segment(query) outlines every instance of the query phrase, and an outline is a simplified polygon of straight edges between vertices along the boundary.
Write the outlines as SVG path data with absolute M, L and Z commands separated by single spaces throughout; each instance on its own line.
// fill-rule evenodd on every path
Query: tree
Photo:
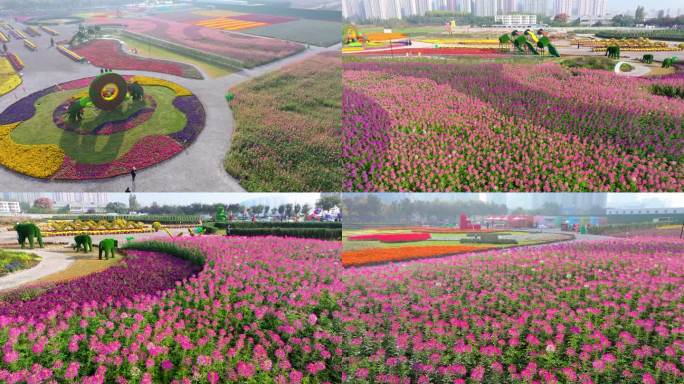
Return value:
M 135 195 L 134 194 L 130 194 L 129 197 L 129 206 L 128 206 L 130 211 L 136 211 L 140 209 L 140 206 Z
M 311 210 L 311 206 L 307 203 L 306 203 L 301 206 L 301 211 L 304 215 L 308 215 Z
M 106 211 L 111 213 L 124 214 L 128 213 L 128 209 L 126 205 L 124 203 L 118 202 L 111 202 L 106 205 Z
M 339 193 L 323 193 L 320 197 L 316 204 L 316 208 L 320 208 L 323 210 L 328 210 L 336 206 L 339 206 L 341 201 Z
M 293 204 L 289 203 L 285 205 L 285 214 L 287 218 L 291 217 L 293 213 Z
M 567 24 L 569 17 L 566 13 L 562 13 L 560 14 L 559 14 L 554 17 L 554 21 L 559 23 L 562 24 Z
M 263 210 L 263 214 L 267 216 L 269 215 L 270 210 L 270 206 L 266 205 L 267 206 L 264 206 Z
M 34 201 L 33 205 L 35 208 L 48 209 L 52 209 L 53 205 L 53 201 L 49 198 L 45 197 L 40 197 Z
M 643 6 L 639 6 L 636 8 L 635 15 L 635 19 L 636 23 L 643 24 L 645 20 L 645 9 Z
M 277 210 L 280 216 L 282 217 L 284 215 L 286 208 L 287 207 L 283 204 L 282 204 L 278 206 Z

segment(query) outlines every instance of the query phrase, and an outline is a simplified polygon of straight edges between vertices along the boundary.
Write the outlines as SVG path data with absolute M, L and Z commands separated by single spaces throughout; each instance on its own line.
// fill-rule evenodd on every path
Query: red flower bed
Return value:
M 142 169 L 169 159 L 185 148 L 173 139 L 167 136 L 157 135 L 159 136 L 147 136 L 139 141 L 122 157 L 110 163 L 104 164 L 79 164 L 75 162 L 66 155 L 62 167 L 52 178 L 56 179 L 81 180 L 103 178 L 107 178 L 128 173 L 134 166 L 138 169 Z
M 373 234 L 352 236 L 348 237 L 348 241 L 378 241 L 386 243 L 414 242 L 429 240 L 432 236 L 428 233 L 400 233 L 398 234 Z
M 20 71 L 24 68 L 24 64 L 23 63 L 18 57 L 16 54 L 9 52 L 6 56 L 9 61 L 16 71 Z
M 395 48 L 391 50 L 386 48 L 372 49 L 366 49 L 363 51 L 355 52 L 352 54 L 373 55 L 405 55 L 408 53 L 415 56 L 419 54 L 424 56 L 439 55 L 487 55 L 498 56 L 502 54 L 495 49 L 475 48 L 452 48 L 448 47 L 438 48 L 417 48 L 401 47 L 399 48 Z
M 118 19 L 96 18 L 87 19 L 89 24 L 98 25 L 111 25 L 115 24 L 124 26 L 127 31 L 146 35 L 206 52 L 240 61 L 247 66 L 252 66 L 264 64 L 280 58 L 286 57 L 304 49 L 303 44 L 274 39 L 267 39 L 238 33 L 234 33 L 193 25 L 188 23 L 151 17 L 133 19 L 117 18 Z
M 145 58 L 129 54 L 123 51 L 122 45 L 118 40 L 108 39 L 97 39 L 84 44 L 72 50 L 89 60 L 94 66 L 123 70 L 142 70 L 169 74 L 188 78 L 201 79 L 203 78 L 200 72 L 195 68 L 186 64 L 165 60 Z

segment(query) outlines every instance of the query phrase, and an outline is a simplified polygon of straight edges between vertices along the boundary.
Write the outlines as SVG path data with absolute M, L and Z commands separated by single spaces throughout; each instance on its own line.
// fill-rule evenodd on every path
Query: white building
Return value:
M 512 15 L 499 15 L 495 16 L 495 21 L 500 25 L 508 27 L 520 27 L 520 28 L 533 26 L 537 24 L 537 15 L 533 14 L 516 14 Z
M 0 213 L 21 213 L 21 209 L 20 204 L 18 201 L 0 201 Z

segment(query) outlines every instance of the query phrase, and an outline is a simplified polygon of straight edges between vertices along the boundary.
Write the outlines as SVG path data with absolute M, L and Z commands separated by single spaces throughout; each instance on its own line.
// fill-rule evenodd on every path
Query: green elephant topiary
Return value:
M 608 58 L 618 59 L 620 58 L 621 52 L 620 47 L 618 46 L 608 46 L 606 52 L 606 56 L 610 57 Z
M 654 60 L 654 56 L 651 54 L 644 54 L 642 58 L 642 62 L 648 64 L 652 64 Z
M 672 57 L 670 58 L 663 59 L 662 68 L 670 68 L 674 66 L 678 60 L 678 58 L 676 57 Z
M 78 252 L 82 247 L 85 253 L 93 251 L 92 250 L 92 239 L 90 235 L 84 234 L 82 235 L 78 235 L 74 237 L 75 244 L 74 249 Z
M 104 239 L 100 242 L 98 246 L 99 250 L 99 259 L 102 260 L 103 251 L 105 255 L 105 259 L 108 259 L 111 255 L 111 259 L 115 257 L 115 253 L 118 247 L 118 240 L 107 238 L 109 239 Z
M 21 248 L 25 248 L 25 241 L 28 239 L 31 250 L 34 248 L 34 239 L 37 239 L 40 248 L 43 248 L 44 246 L 41 233 L 39 228 L 33 223 L 17 223 L 14 228 L 18 235 L 18 241 L 21 246 Z

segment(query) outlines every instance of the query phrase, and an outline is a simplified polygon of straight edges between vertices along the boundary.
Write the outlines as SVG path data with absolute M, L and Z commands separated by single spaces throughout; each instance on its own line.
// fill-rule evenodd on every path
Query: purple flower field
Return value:
M 439 64 L 415 62 L 389 63 L 345 63 L 343 105 L 344 153 L 348 176 L 343 189 L 354 191 L 681 191 L 684 176 L 684 100 L 651 95 L 648 88 L 655 83 L 682 82 L 677 76 L 656 80 L 616 77 L 612 73 L 592 70 L 576 70 L 572 72 L 556 64 L 526 65 L 486 63 L 470 64 Z

